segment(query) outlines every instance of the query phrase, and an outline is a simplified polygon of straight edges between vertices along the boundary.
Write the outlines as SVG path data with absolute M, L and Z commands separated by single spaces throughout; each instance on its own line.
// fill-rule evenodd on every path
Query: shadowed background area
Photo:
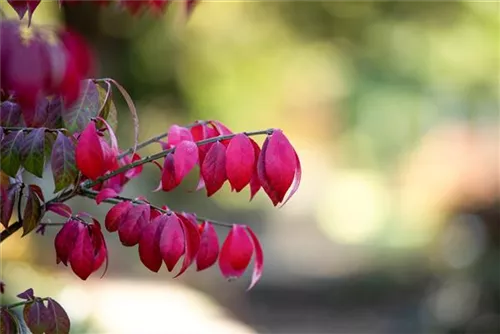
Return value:
M 140 263 L 136 248 L 123 248 L 116 234 L 106 234 L 110 256 L 109 270 L 102 280 L 97 273 L 83 283 L 64 266 L 55 266 L 54 230 L 43 236 L 32 234 L 20 240 L 20 232 L 2 244 L 2 279 L 9 285 L 5 298 L 14 300 L 15 293 L 32 286 L 40 296 L 49 295 L 62 302 L 74 322 L 74 333 L 468 333 L 473 334 L 500 332 L 500 138 L 499 134 L 500 4 L 492 2 L 202 2 L 186 24 L 180 3 L 173 2 L 164 18 L 146 14 L 136 17 L 113 8 L 99 9 L 91 4 L 71 5 L 60 11 L 56 2 L 42 2 L 33 18 L 33 23 L 67 24 L 85 36 L 96 52 L 99 77 L 113 77 L 129 91 L 139 111 L 141 141 L 167 130 L 171 124 L 187 124 L 198 119 L 218 119 L 235 132 L 279 127 L 289 137 L 301 158 L 303 170 L 302 187 L 286 206 L 277 210 L 261 191 L 250 204 L 246 190 L 239 194 L 231 193 L 228 186 L 208 200 L 203 192 L 188 192 L 197 184 L 195 172 L 177 191 L 152 193 L 161 177 L 154 165 L 127 186 L 124 196 L 146 195 L 151 202 L 221 220 L 250 225 L 259 236 L 264 247 L 265 265 L 263 280 L 250 292 L 245 292 L 251 269 L 239 281 L 225 282 L 216 266 L 197 274 L 193 268 L 176 280 L 163 268 L 159 274 L 151 273 Z M 119 145 L 125 149 L 133 142 L 131 120 L 125 103 L 115 94 L 119 115 Z M 103 218 L 109 207 L 80 199 L 71 201 L 74 211 L 85 210 Z M 53 186 L 49 170 L 43 183 L 48 194 Z M 154 145 L 140 152 L 145 155 L 161 150 Z M 4 2 L 0 6 L 8 16 L 16 15 Z M 219 229 L 221 241 L 228 231 Z

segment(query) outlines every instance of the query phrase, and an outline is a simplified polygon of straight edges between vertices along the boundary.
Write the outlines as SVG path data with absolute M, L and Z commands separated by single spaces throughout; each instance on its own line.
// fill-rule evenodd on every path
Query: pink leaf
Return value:
M 195 166 L 198 161 L 198 149 L 197 145 L 193 142 L 184 140 L 177 145 L 174 154 L 174 166 L 176 181 L 176 183 L 180 184 L 184 178 Z
M 80 136 L 76 148 L 76 164 L 78 169 L 87 177 L 94 180 L 103 175 L 108 170 L 104 160 L 104 155 L 94 121 L 90 122 Z
M 129 201 L 125 201 L 115 205 L 115 206 L 110 209 L 105 218 L 105 225 L 106 229 L 110 232 L 114 232 L 118 230 L 119 225 L 127 211 L 133 207 L 132 203 Z
M 260 147 L 258 145 L 254 140 L 250 138 L 250 140 L 252 143 L 254 149 L 255 159 L 255 164 L 253 173 L 252 177 L 250 181 L 250 202 L 261 188 L 261 186 L 258 173 L 257 166 L 257 165 L 261 151 Z
M 154 272 L 158 272 L 161 266 L 162 262 L 162 256 L 160 250 L 159 242 L 167 215 L 163 214 L 153 219 L 149 224 L 145 226 L 142 232 L 139 243 L 139 254 L 141 262 L 149 269 Z
M 272 201 L 275 207 L 280 201 L 279 196 L 275 190 L 271 186 L 268 180 L 266 172 L 265 158 L 269 141 L 269 137 L 267 137 L 263 144 L 259 157 L 257 164 L 258 181 L 266 193 Z
M 176 175 L 174 155 L 170 152 L 165 158 L 161 178 L 161 189 L 164 191 L 170 191 L 177 187 L 180 183 L 177 180 Z
M 207 196 L 209 197 L 219 190 L 227 179 L 226 174 L 225 161 L 226 163 L 226 148 L 221 142 L 216 142 L 210 149 L 207 154 L 202 164 L 201 169 L 201 173 L 204 180 L 207 191 Z
M 174 124 L 170 128 L 168 132 L 167 145 L 170 148 L 174 146 L 176 146 L 183 141 L 193 141 L 193 138 L 189 130 L 189 129 Z
M 83 280 L 86 280 L 94 270 L 94 249 L 92 241 L 87 226 L 83 224 L 78 224 L 78 233 L 74 244 L 69 256 L 69 260 L 71 267 L 75 274 Z
M 239 193 L 250 181 L 255 169 L 255 157 L 253 144 L 245 134 L 241 133 L 231 139 L 226 151 L 226 169 L 227 177 L 232 187 Z
M 174 214 L 170 214 L 172 215 L 167 215 L 167 219 L 165 221 L 163 230 L 160 239 L 159 245 L 161 254 L 165 263 L 167 267 L 168 271 L 172 271 L 180 258 L 185 252 L 185 248 L 184 233 L 181 224 L 180 219 Z
M 243 226 L 234 224 L 223 244 L 220 251 L 219 262 L 219 266 L 222 274 L 227 279 L 239 278 L 244 272 L 250 263 L 254 249 L 253 243 L 246 232 Z
M 140 242 L 141 233 L 143 229 L 148 223 L 150 219 L 150 206 L 147 204 L 141 204 L 129 209 L 123 217 L 121 222 L 118 228 L 118 232 L 120 240 L 124 246 L 133 246 Z
M 184 273 L 193 262 L 198 252 L 200 245 L 200 235 L 197 226 L 197 224 L 186 217 L 181 215 L 177 216 L 181 220 L 184 235 L 185 245 L 185 250 L 183 263 L 180 272 L 174 277 L 177 277 Z
M 197 262 L 197 271 L 201 271 L 208 268 L 214 264 L 217 260 L 219 253 L 219 243 L 217 234 L 212 224 L 206 221 L 202 223 L 202 228 L 200 244 L 200 248 L 198 252 L 196 260 Z
M 293 184 L 292 189 L 288 196 L 281 206 L 285 205 L 291 197 L 295 194 L 299 187 L 301 180 L 302 171 L 301 166 L 300 160 L 296 152 L 295 151 L 296 161 L 296 166 L 297 166 L 296 170 Z
M 125 177 L 128 179 L 132 179 L 138 176 L 142 173 L 143 167 L 143 165 L 141 165 L 130 169 L 126 172 L 125 173 Z M 128 155 L 122 158 L 123 164 L 123 165 L 127 165 L 139 160 L 141 160 L 141 158 L 139 154 L 135 153 L 131 160 Z
M 260 279 L 262 275 L 263 269 L 264 260 L 262 248 L 260 243 L 257 237 L 250 227 L 246 226 L 246 230 L 247 230 L 252 240 L 255 252 L 254 265 L 252 276 L 252 280 L 250 285 L 247 291 L 253 288 Z
M 51 203 L 47 204 L 46 209 L 55 213 L 63 217 L 69 218 L 72 214 L 72 209 L 67 205 L 63 203 Z
M 102 202 L 107 199 L 112 198 L 118 195 L 115 190 L 114 190 L 111 188 L 105 188 L 100 191 L 96 197 L 95 200 L 98 205 Z

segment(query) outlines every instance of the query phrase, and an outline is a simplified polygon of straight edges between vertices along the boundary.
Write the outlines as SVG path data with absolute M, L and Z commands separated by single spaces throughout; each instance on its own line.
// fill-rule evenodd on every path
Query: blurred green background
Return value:
M 18 234 L 2 244 L 2 278 L 8 285 L 6 299 L 33 285 L 38 295 L 52 295 L 66 307 L 75 324 L 75 333 L 493 333 L 500 333 L 500 138 L 499 134 L 500 6 L 498 2 L 447 1 L 433 2 L 338 2 L 249 2 L 202 2 L 187 22 L 180 2 L 172 2 L 166 15 L 159 17 L 148 13 L 135 17 L 113 7 L 99 10 L 92 4 L 68 5 L 61 12 L 56 2 L 43 1 L 34 16 L 34 23 L 68 25 L 83 34 L 96 51 L 99 77 L 113 77 L 129 91 L 139 109 L 141 141 L 166 130 L 172 124 L 186 124 L 198 119 L 218 119 L 235 132 L 280 127 L 295 145 L 304 167 L 301 189 L 283 209 L 276 209 L 262 192 L 249 204 L 248 193 L 233 194 L 227 187 L 208 200 L 203 192 L 189 193 L 196 183 L 196 174 L 172 193 L 150 193 L 159 183 L 159 171 L 150 166 L 141 178 L 130 183 L 124 195 L 145 195 L 153 202 L 220 220 L 251 225 L 260 237 L 265 253 L 264 277 L 252 292 L 245 292 L 251 270 L 240 280 L 228 283 L 220 275 L 217 267 L 197 274 L 193 269 L 175 281 L 166 270 L 154 275 L 141 265 L 136 248 L 124 248 L 115 234 L 107 236 L 110 252 L 110 269 L 103 279 L 97 273 L 84 284 L 66 268 L 55 265 L 52 230 L 44 237 L 34 234 L 20 240 Z M 119 108 L 119 142 L 124 149 L 132 143 L 132 127 L 127 109 L 116 93 L 115 100 Z M 103 218 L 107 209 L 78 199 L 72 205 Z M 16 14 L 3 2 L 0 7 L 9 16 Z M 145 155 L 160 150 L 159 144 L 140 153 Z M 41 182 L 51 192 L 51 175 Z

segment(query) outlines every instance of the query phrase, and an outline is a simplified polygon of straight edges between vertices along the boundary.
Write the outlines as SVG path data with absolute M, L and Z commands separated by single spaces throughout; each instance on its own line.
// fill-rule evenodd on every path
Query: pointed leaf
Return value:
M 36 297 L 34 297 L 34 292 L 32 288 L 30 288 L 25 291 L 17 295 L 17 297 L 26 300 L 32 300 Z
M 200 244 L 200 248 L 198 252 L 196 260 L 197 264 L 197 271 L 201 271 L 210 267 L 217 261 L 219 253 L 219 243 L 217 234 L 212 224 L 206 221 L 202 224 L 202 228 Z
M 254 265 L 252 276 L 252 280 L 250 285 L 247 291 L 253 288 L 260 279 L 262 275 L 263 271 L 264 260 L 262 248 L 260 243 L 257 237 L 253 231 L 250 227 L 246 226 L 246 229 L 250 236 L 251 237 L 255 252 Z
M 80 136 L 76 148 L 75 157 L 76 155 L 76 166 L 82 173 L 84 175 L 93 180 L 97 179 L 100 176 L 104 175 L 107 170 L 106 162 L 104 159 L 104 153 L 97 132 L 96 127 L 94 122 L 90 122 Z
M 193 141 L 193 139 L 191 133 L 187 128 L 179 126 L 175 124 L 169 128 L 168 133 L 167 141 L 167 145 L 169 148 L 177 145 L 183 141 Z
M 138 118 L 136 109 L 132 99 L 123 86 L 122 86 L 117 82 L 114 80 L 110 80 L 118 89 L 122 95 L 126 102 L 130 112 L 131 112 L 134 125 L 134 140 L 133 153 L 135 153 L 138 142 L 139 128 L 139 120 Z
M 0 111 L 0 125 L 6 127 L 20 127 L 24 125 L 24 121 L 23 121 L 21 109 L 19 104 L 9 101 L 1 102 Z
M 96 203 L 99 204 L 103 201 L 107 199 L 112 198 L 118 195 L 116 191 L 114 189 L 108 188 L 104 188 L 106 189 L 102 189 L 98 194 L 95 199 Z
M 50 203 L 46 205 L 46 207 L 47 211 L 51 211 L 63 217 L 67 218 L 71 217 L 72 213 L 72 209 L 67 205 L 63 203 Z
M 124 246 L 134 246 L 140 241 L 141 233 L 150 220 L 150 206 L 147 204 L 141 204 L 129 209 L 123 217 L 121 222 L 118 228 L 118 232 L 120 240 Z
M 298 190 L 301 180 L 302 171 L 301 167 L 301 163 L 299 158 L 296 152 L 295 151 L 296 163 L 296 168 L 293 185 L 292 184 L 292 189 L 289 194 L 288 196 L 281 206 L 284 206 L 288 201 L 296 192 Z
M 170 191 L 177 187 L 181 183 L 176 179 L 175 161 L 174 154 L 170 153 L 165 157 L 161 178 L 161 189 L 164 191 Z
M 250 201 L 252 200 L 259 190 L 260 190 L 261 186 L 259 179 L 257 166 L 260 154 L 261 154 L 261 150 L 259 146 L 254 140 L 250 138 L 250 140 L 253 146 L 254 150 L 255 158 L 255 162 L 254 171 L 252 177 L 250 181 Z
M 77 101 L 61 114 L 66 127 L 71 133 L 83 131 L 91 121 L 91 118 L 98 116 L 99 110 L 100 110 L 99 95 L 96 85 L 92 80 L 86 80 L 82 83 L 82 87 L 80 95 Z
M 70 320 L 66 312 L 60 304 L 56 301 L 51 298 L 48 298 L 47 305 L 47 311 L 50 315 L 52 320 L 47 327 L 46 334 L 69 334 L 70 330 Z
M 30 303 L 25 305 L 23 311 L 23 316 L 26 324 L 30 330 L 34 334 L 43 334 L 48 327 L 50 321 L 50 317 L 44 304 L 42 300 L 38 299 Z
M 0 308 L 0 334 L 15 334 L 20 333 L 20 327 L 17 318 L 9 309 L 5 308 Z
M 22 236 L 26 235 L 36 228 L 40 222 L 42 214 L 41 209 L 41 203 L 39 198 L 35 191 L 28 187 L 28 196 L 26 204 L 24 211 L 22 223 L 23 223 L 23 232 Z
M 30 184 L 29 187 L 30 190 L 36 193 L 41 201 L 43 202 L 45 201 L 44 196 L 42 190 L 39 185 L 34 184 Z
M 66 267 L 71 251 L 72 251 L 77 237 L 79 232 L 79 227 L 80 223 L 74 219 L 69 219 L 59 231 L 56 236 L 54 240 L 54 244 L 56 252 L 56 263 L 62 262 Z
M 184 232 L 183 231 L 180 220 L 175 214 L 167 215 L 167 217 L 165 220 L 163 229 L 160 237 L 160 241 L 159 246 L 162 257 L 166 265 L 169 272 L 172 271 L 182 255 L 184 254 L 185 248 Z
M 133 206 L 130 201 L 124 201 L 113 206 L 107 214 L 105 218 L 105 227 L 109 232 L 113 232 L 117 231 L 120 224 L 125 215 Z
M 177 216 L 180 220 L 184 235 L 185 247 L 184 258 L 182 266 L 178 274 L 174 278 L 179 276 L 183 274 L 187 270 L 194 260 L 199 250 L 200 244 L 200 234 L 196 222 L 193 222 L 189 219 L 181 215 Z
M 226 171 L 228 179 L 232 187 L 239 193 L 250 181 L 255 169 L 255 157 L 253 144 L 245 134 L 241 133 L 231 139 L 226 151 Z
M 75 274 L 83 280 L 86 280 L 94 270 L 94 250 L 91 238 L 87 227 L 83 224 L 78 224 L 78 233 L 75 241 L 74 246 L 69 255 L 69 260 L 71 267 Z
M 45 163 L 45 153 L 44 149 L 45 143 L 45 128 L 36 128 L 29 132 L 24 138 L 21 147 L 20 155 L 23 167 L 29 172 L 40 178 L 43 176 L 43 172 Z
M 17 192 L 19 188 L 17 185 L 1 185 L 0 190 L 0 221 L 5 228 L 7 229 L 11 218 L 16 198 Z
M 216 142 L 210 149 L 205 157 L 201 167 L 201 173 L 203 177 L 207 191 L 207 196 L 209 197 L 219 190 L 222 186 L 226 180 L 226 168 L 225 164 L 226 160 L 226 148 L 221 142 Z
M 59 132 L 53 146 L 51 158 L 51 164 L 55 187 L 55 193 L 71 185 L 77 177 L 78 173 L 76 166 L 75 155 L 75 145 L 72 139 Z
M 19 19 L 23 19 L 24 16 L 28 9 L 27 4 L 28 1 L 26 0 L 7 0 L 7 1 L 16 12 L 18 14 L 19 18 Z
M 267 149 L 269 141 L 269 137 L 267 137 L 263 144 L 259 157 L 257 164 L 258 182 L 262 187 L 273 203 L 274 207 L 275 206 L 280 203 L 280 199 L 278 193 L 272 188 L 270 184 L 266 173 L 266 169 L 265 158 L 267 153 Z
M 176 182 L 180 184 L 184 178 L 195 166 L 198 161 L 198 149 L 197 145 L 193 142 L 184 140 L 177 145 L 174 154 L 174 168 L 175 172 Z
M 143 230 L 140 238 L 139 245 L 138 249 L 141 262 L 149 269 L 154 272 L 158 272 L 160 268 L 163 261 L 159 243 L 161 235 L 167 219 L 167 214 L 163 214 L 153 219 Z
M 61 96 L 46 98 L 46 117 L 43 121 L 42 125 L 48 128 L 60 128 L 64 127 L 62 116 L 63 110 L 63 102 Z
M 2 170 L 8 175 L 12 177 L 15 177 L 19 169 L 21 161 L 20 160 L 20 153 L 22 144 L 24 141 L 24 135 L 23 131 L 13 131 L 5 135 L 0 145 L 0 165 Z
M 220 251 L 219 261 L 219 265 L 221 272 L 226 279 L 230 279 L 239 278 L 244 272 L 250 263 L 254 249 L 253 243 L 246 232 L 244 226 L 234 224 L 223 244 Z

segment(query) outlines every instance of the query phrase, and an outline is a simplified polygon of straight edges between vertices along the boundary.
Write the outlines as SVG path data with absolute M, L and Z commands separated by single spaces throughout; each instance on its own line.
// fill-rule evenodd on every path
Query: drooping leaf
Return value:
M 294 181 L 292 185 L 292 189 L 289 194 L 287 198 L 283 202 L 282 206 L 286 204 L 293 195 L 295 194 L 299 187 L 301 180 L 302 171 L 301 164 L 300 160 L 297 153 L 295 151 L 296 163 L 296 169 L 294 179 Z
M 254 171 L 252 177 L 250 181 L 250 201 L 252 200 L 259 190 L 260 190 L 261 186 L 259 179 L 258 170 L 258 165 L 259 157 L 261 153 L 261 150 L 259 146 L 254 140 L 250 138 L 250 140 L 252 143 L 254 149 L 255 159 L 255 164 Z
M 189 219 L 182 215 L 177 215 L 180 220 L 184 235 L 185 247 L 183 264 L 178 274 L 174 278 L 179 276 L 183 274 L 189 267 L 195 259 L 200 247 L 200 234 L 197 225 L 196 221 L 193 222 Z
M 9 309 L 5 308 L 0 308 L 0 334 L 15 334 L 20 333 L 20 327 L 17 318 Z
M 44 121 L 43 126 L 50 128 L 61 128 L 65 125 L 63 123 L 62 114 L 64 109 L 64 105 L 61 96 L 54 96 L 52 97 L 48 97 L 44 100 L 46 100 L 46 118 Z
M 44 150 L 45 162 L 50 161 L 52 152 L 52 149 L 57 137 L 57 133 L 50 131 L 46 131 L 45 133 L 45 137 Z
M 69 255 L 69 260 L 72 269 L 75 274 L 83 280 L 86 280 L 94 270 L 94 249 L 93 245 L 92 240 L 87 227 L 83 224 L 79 224 L 78 229 L 78 233 L 76 238 L 72 249 Z
M 239 193 L 247 184 L 249 184 L 254 173 L 255 167 L 255 159 L 254 148 L 251 141 L 249 139 L 245 134 L 240 133 L 231 139 L 226 150 L 226 169 L 227 177 L 232 187 Z
M 114 232 L 118 230 L 119 225 L 121 222 L 124 216 L 127 212 L 129 210 L 133 207 L 132 203 L 129 201 L 126 201 L 119 203 L 112 207 L 106 215 L 105 220 L 105 225 L 106 229 L 110 232 Z
M 167 215 L 162 232 L 160 238 L 159 246 L 162 257 L 166 265 L 169 272 L 171 272 L 185 251 L 185 246 L 184 233 L 181 224 L 180 219 L 174 214 L 170 214 L 172 215 Z
M 170 127 L 168 131 L 167 144 L 169 148 L 177 145 L 183 141 L 192 141 L 193 139 L 189 129 L 188 129 L 175 124 Z
M 92 241 L 94 249 L 94 262 L 93 271 L 97 271 L 101 267 L 104 262 L 105 264 L 105 268 L 101 277 L 105 275 L 108 265 L 108 255 L 106 243 L 101 229 L 100 223 L 94 218 L 92 218 L 93 222 L 90 226 L 91 234 Z
M 45 128 L 36 128 L 31 131 L 25 136 L 21 146 L 21 159 L 23 167 L 29 172 L 40 178 L 43 176 L 43 172 L 45 163 Z
M 227 179 L 226 172 L 226 148 L 221 142 L 216 142 L 210 149 L 207 153 L 201 167 L 201 174 L 203 178 L 207 192 L 207 196 L 209 197 L 219 190 Z
M 159 189 L 161 188 L 164 191 L 169 191 L 177 187 L 181 183 L 177 181 L 175 166 L 174 154 L 170 153 L 165 157 L 161 178 L 161 183 Z
M 56 203 L 50 203 L 46 205 L 46 210 L 49 211 L 53 212 L 63 217 L 69 218 L 72 214 L 72 209 L 67 205 L 63 203 L 58 202 Z
M 271 200 L 274 206 L 278 205 L 280 203 L 280 199 L 279 195 L 273 187 L 270 184 L 267 177 L 265 159 L 267 153 L 267 149 L 269 141 L 269 137 L 267 137 L 262 146 L 262 147 L 257 164 L 258 181 L 260 185 L 264 190 Z
M 197 146 L 193 141 L 182 140 L 176 147 L 174 154 L 174 166 L 175 171 L 176 183 L 180 184 L 185 177 L 195 166 L 198 161 L 198 151 Z
M 26 324 L 30 330 L 34 334 L 44 334 L 50 322 L 50 316 L 42 300 L 37 298 L 32 302 L 24 306 L 23 312 L 23 316 Z
M 39 185 L 34 184 L 30 184 L 29 186 L 29 190 L 35 192 L 38 196 L 41 201 L 44 202 L 45 200 L 42 190 Z
M 17 295 L 17 297 L 26 300 L 33 300 L 35 298 L 34 295 L 34 291 L 31 287 L 23 292 Z
M 61 262 L 66 266 L 71 252 L 73 250 L 74 244 L 79 232 L 79 227 L 80 223 L 74 219 L 69 219 L 59 231 L 56 236 L 54 240 L 54 244 L 56 253 L 56 262 L 57 264 Z
M 0 125 L 6 127 L 20 127 L 24 125 L 24 121 L 22 117 L 22 113 L 19 104 L 9 101 L 1 102 L 0 111 Z
M 77 101 L 68 108 L 69 109 L 64 110 L 62 116 L 65 126 L 71 133 L 83 131 L 87 126 L 93 117 L 97 117 L 100 109 L 99 94 L 95 83 L 90 80 L 85 80 L 82 85 L 81 93 Z
M 63 134 L 59 132 L 52 149 L 51 164 L 55 187 L 55 193 L 71 185 L 77 177 L 78 173 L 75 158 L 75 144 L 72 138 L 67 137 Z
M 244 227 L 235 224 L 228 234 L 221 248 L 219 256 L 219 265 L 221 272 L 225 278 L 230 279 L 238 278 L 243 275 L 251 260 L 254 249 L 253 244 L 251 240 L 246 232 Z
M 116 132 L 118 124 L 117 111 L 116 107 L 112 99 L 112 92 L 111 85 L 107 82 L 107 89 L 105 89 L 101 86 L 97 84 L 97 88 L 99 93 L 99 103 L 101 107 L 101 112 L 99 116 L 106 120 L 113 130 Z M 107 93 L 109 89 L 109 94 Z
M 41 202 L 39 197 L 33 189 L 30 186 L 28 189 L 28 195 L 22 221 L 23 223 L 23 232 L 22 236 L 25 236 L 37 227 L 42 217 Z
M 197 255 L 197 271 L 201 271 L 208 268 L 217 262 L 219 251 L 219 243 L 217 234 L 212 224 L 206 221 L 202 223 L 202 228 L 200 244 L 200 248 Z
M 16 12 L 18 14 L 19 18 L 19 19 L 23 19 L 24 16 L 28 9 L 27 4 L 28 1 L 26 0 L 7 0 L 7 1 Z
M 247 291 L 253 288 L 261 278 L 263 271 L 264 260 L 262 248 L 260 243 L 257 237 L 253 231 L 250 227 L 246 226 L 246 229 L 252 240 L 255 252 L 254 262 L 254 266 L 251 283 Z
M 15 184 L 11 185 L 3 185 L 3 183 L 0 187 L 0 220 L 3 226 L 7 229 L 11 218 L 16 198 L 17 193 L 19 186 Z
M 2 170 L 8 175 L 12 177 L 15 177 L 19 169 L 21 163 L 20 158 L 20 153 L 22 145 L 24 141 L 24 135 L 23 131 L 13 131 L 5 135 L 0 145 L 0 165 Z
M 48 326 L 46 330 L 46 334 L 69 334 L 70 330 L 70 320 L 66 312 L 62 306 L 56 301 L 51 298 L 48 298 L 47 305 L 47 311 L 50 316 L 51 321 Z
M 139 130 L 139 121 L 136 108 L 132 99 L 124 87 L 114 80 L 110 80 L 118 89 L 122 95 L 126 102 L 130 112 L 131 112 L 134 126 L 134 140 L 133 153 L 135 153 L 138 142 Z
M 139 245 L 138 249 L 141 262 L 150 270 L 157 273 L 161 266 L 163 261 L 159 243 L 161 235 L 167 219 L 167 214 L 161 214 L 152 220 L 143 230 L 140 238 Z
M 150 218 L 150 206 L 146 204 L 141 204 L 129 209 L 123 217 L 118 229 L 119 238 L 121 242 L 124 246 L 133 246 L 140 242 L 141 233 L 144 228 L 148 223 Z
M 114 189 L 110 188 L 105 188 L 100 191 L 99 192 L 95 199 L 96 203 L 96 204 L 100 204 L 103 201 L 107 199 L 112 198 L 118 195 Z
M 84 175 L 93 180 L 94 180 L 101 176 L 106 172 L 108 167 L 105 158 L 100 139 L 97 133 L 95 122 L 90 122 L 83 132 L 81 134 L 78 140 L 75 151 L 76 165 L 79 171 Z

